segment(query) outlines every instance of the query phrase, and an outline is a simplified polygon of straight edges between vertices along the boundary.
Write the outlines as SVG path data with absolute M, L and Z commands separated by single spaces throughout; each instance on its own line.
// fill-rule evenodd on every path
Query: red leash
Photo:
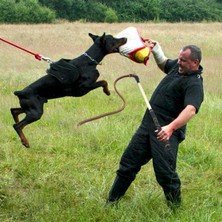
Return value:
M 34 55 L 35 58 L 40 61 L 42 60 L 47 62 L 50 63 L 52 62 L 50 58 L 47 58 L 37 53 L 35 53 L 29 50 L 17 45 L 2 38 L 0 38 L 0 40 L 8 44 L 20 49 L 21 50 L 22 50 L 33 55 Z

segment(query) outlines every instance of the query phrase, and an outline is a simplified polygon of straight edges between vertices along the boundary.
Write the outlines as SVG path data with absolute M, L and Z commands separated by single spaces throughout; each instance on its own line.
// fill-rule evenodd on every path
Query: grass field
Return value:
M 137 64 L 118 54 L 107 56 L 98 68 L 101 74 L 100 79 L 107 79 L 112 94 L 109 98 L 99 89 L 93 91 L 81 98 L 66 98 L 49 101 L 45 106 L 45 111 L 41 120 L 28 126 L 24 131 L 30 142 L 31 148 L 25 150 L 12 127 L 13 120 L 10 114 L 10 107 L 18 107 L 18 101 L 13 92 L 22 88 L 43 75 L 48 66 L 45 62 L 38 61 L 31 55 L 4 43 L 0 42 L 0 172 L 0 221 L 9 222 L 31 221 L 46 222 L 56 221 L 85 222 L 134 222 L 164 221 L 169 222 L 218 222 L 222 221 L 222 126 L 222 61 L 222 23 L 183 23 L 173 24 L 165 23 L 161 24 L 145 23 L 136 24 L 132 23 L 111 24 L 69 23 L 49 25 L 0 25 L 0 37 L 8 40 L 55 60 L 62 58 L 72 58 L 81 54 L 92 44 L 92 40 L 87 36 L 89 32 L 100 35 L 106 33 L 116 34 L 128 26 L 136 26 L 143 37 L 149 37 L 159 41 L 168 57 L 176 58 L 181 47 L 188 44 L 196 44 L 202 48 L 203 56 L 205 99 L 199 113 L 190 123 L 187 130 L 187 139 L 181 144 L 178 156 L 178 172 L 181 178 L 182 186 L 183 206 L 175 213 L 171 212 L 166 205 L 163 193 L 155 179 L 151 162 L 144 166 L 122 200 L 117 208 L 104 208 L 104 202 L 114 178 L 121 155 L 141 120 L 146 107 L 135 81 L 131 79 L 121 80 L 118 84 L 118 88 L 126 100 L 127 106 L 123 112 L 77 127 L 78 122 L 93 116 L 118 109 L 123 105 L 114 90 L 113 83 L 118 77 L 131 73 L 138 74 L 148 98 L 164 75 L 160 72 L 151 56 L 148 66 Z

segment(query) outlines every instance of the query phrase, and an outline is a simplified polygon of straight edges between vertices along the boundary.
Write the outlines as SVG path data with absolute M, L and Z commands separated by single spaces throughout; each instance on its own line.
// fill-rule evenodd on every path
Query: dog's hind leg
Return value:
M 44 102 L 45 100 L 38 97 L 33 96 L 29 99 L 20 99 L 20 104 L 24 107 L 22 108 L 15 108 L 11 109 L 11 112 L 14 119 L 16 123 L 13 126 L 16 132 L 19 136 L 23 145 L 27 148 L 31 147 L 30 146 L 28 141 L 23 132 L 23 130 L 27 125 L 40 119 L 43 113 L 43 108 Z M 19 120 L 18 115 L 24 113 L 27 115 L 20 121 Z
M 30 148 L 29 143 L 24 134 L 22 130 L 23 129 L 25 125 L 23 127 L 23 122 L 20 122 L 19 124 L 19 120 L 18 116 L 23 113 L 25 113 L 23 109 L 21 108 L 11 108 L 11 113 L 16 124 L 13 125 L 13 127 L 19 136 L 23 145 L 27 148 Z
M 13 127 L 19 136 L 21 140 L 21 143 L 27 148 L 31 147 L 30 146 L 28 141 L 23 132 L 23 129 L 26 125 L 24 120 L 20 122 L 13 125 Z
M 17 117 L 21 114 L 26 112 L 21 108 L 11 108 L 10 110 L 12 115 L 15 122 L 16 123 L 20 122 L 19 121 L 19 118 Z
M 16 122 L 13 126 L 13 127 L 17 133 L 20 138 L 22 144 L 27 148 L 31 147 L 30 146 L 28 141 L 23 132 L 23 130 L 27 125 L 40 119 L 43 113 L 44 112 L 40 110 L 43 110 L 43 106 L 42 109 L 38 110 L 40 112 L 35 112 L 34 114 L 36 115 L 33 115 L 33 113 L 30 114 L 30 112 L 26 113 L 26 115 L 24 119 L 19 122 Z M 16 116 L 15 118 L 17 118 Z

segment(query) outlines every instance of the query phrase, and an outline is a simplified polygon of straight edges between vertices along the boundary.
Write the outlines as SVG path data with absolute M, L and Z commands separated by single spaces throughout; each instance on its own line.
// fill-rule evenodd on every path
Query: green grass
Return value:
M 0 59 L 1 63 L 0 76 L 0 173 L 0 221 L 9 222 L 32 221 L 45 222 L 54 221 L 93 222 L 104 221 L 131 222 L 135 221 L 142 222 L 157 221 L 176 222 L 217 222 L 222 221 L 221 209 L 222 205 L 222 145 L 222 89 L 221 85 L 222 79 L 221 31 L 222 25 L 218 23 L 194 24 L 183 23 L 175 24 L 154 24 L 150 23 L 138 24 L 109 24 L 65 23 L 54 25 L 0 25 L 1 37 L 15 42 L 55 60 L 61 57 L 74 57 L 85 51 L 92 43 L 88 35 L 88 31 L 99 35 L 105 32 L 115 34 L 129 26 L 136 26 L 144 36 L 159 40 L 167 55 L 176 57 L 181 47 L 186 44 L 193 43 L 199 45 L 203 50 L 203 56 L 205 95 L 205 99 L 199 113 L 188 125 L 187 136 L 186 140 L 181 144 L 178 156 L 178 172 L 181 178 L 182 184 L 183 206 L 175 213 L 171 212 L 166 205 L 163 193 L 155 179 L 151 162 L 143 167 L 117 208 L 104 208 L 105 200 L 113 181 L 121 155 L 141 120 L 146 107 L 135 81 L 131 79 L 120 80 L 117 86 L 126 100 L 127 106 L 123 112 L 77 127 L 78 122 L 96 115 L 115 110 L 122 106 L 121 101 L 115 93 L 113 83 L 119 76 L 131 73 L 138 73 L 148 98 L 163 75 L 157 68 L 152 57 L 147 67 L 143 65 L 134 63 L 118 54 L 108 56 L 103 60 L 103 65 L 98 67 L 101 73 L 100 79 L 105 79 L 110 83 L 111 96 L 107 97 L 100 88 L 80 98 L 66 98 L 49 101 L 45 106 L 45 111 L 42 119 L 28 126 L 24 131 L 30 142 L 31 149 L 24 149 L 12 127 L 13 121 L 9 109 L 18 106 L 18 99 L 13 95 L 13 91 L 21 89 L 44 74 L 47 64 L 40 62 L 23 52 L 0 42 Z

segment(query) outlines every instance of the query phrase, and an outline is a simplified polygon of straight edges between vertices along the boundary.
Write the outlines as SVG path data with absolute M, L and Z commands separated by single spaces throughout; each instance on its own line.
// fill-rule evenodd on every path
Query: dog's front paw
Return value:
M 109 90 L 107 89 L 105 89 L 103 90 L 106 95 L 109 96 L 111 94 Z

